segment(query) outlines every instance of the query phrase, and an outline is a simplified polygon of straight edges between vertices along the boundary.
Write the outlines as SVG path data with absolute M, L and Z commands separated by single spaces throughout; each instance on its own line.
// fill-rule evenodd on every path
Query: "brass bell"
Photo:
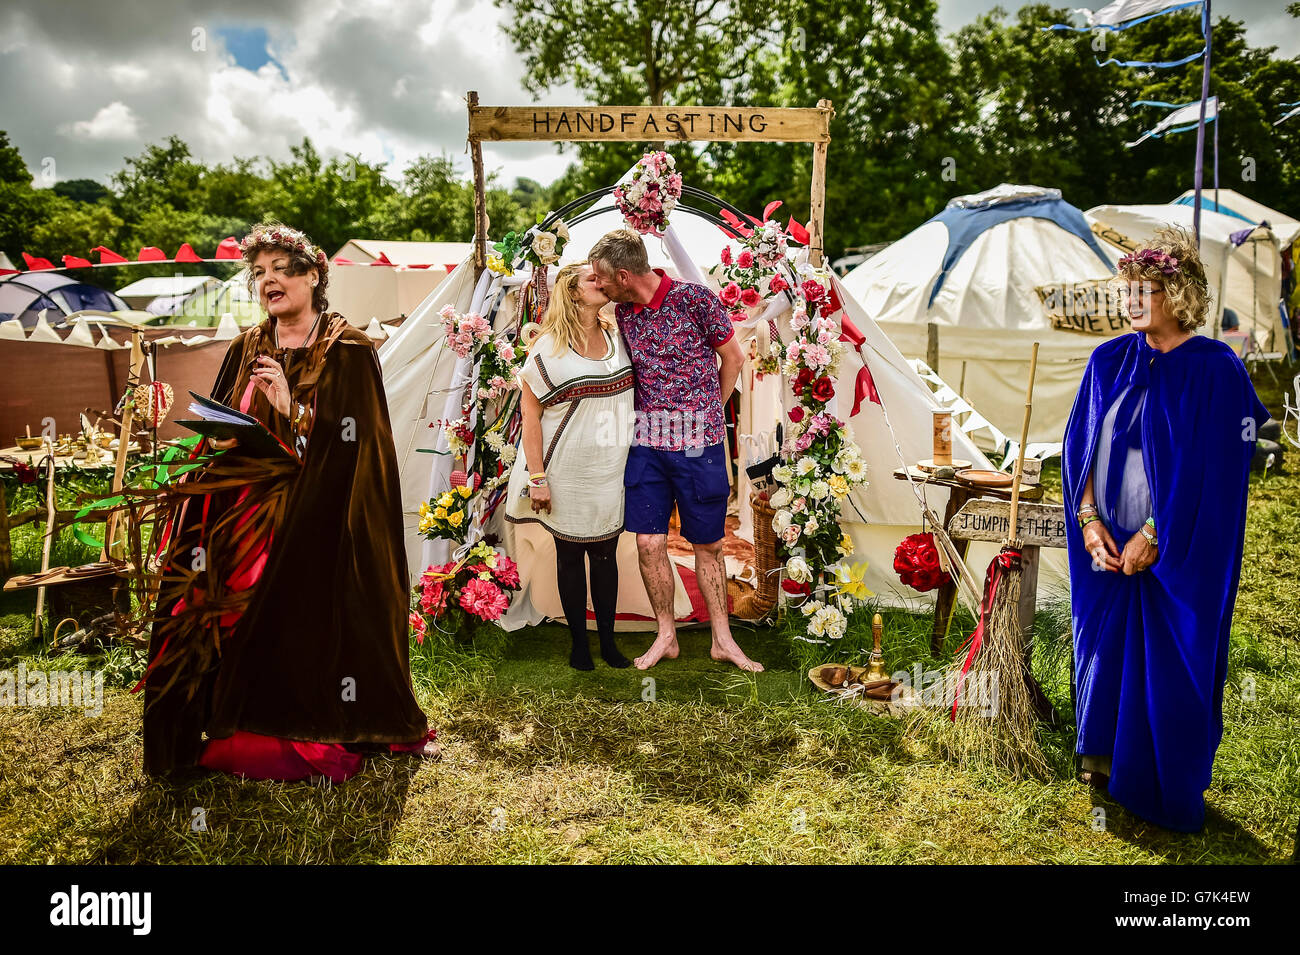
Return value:
M 874 615 L 872 627 L 873 633 L 873 649 L 869 657 L 867 669 L 862 678 L 864 683 L 868 683 L 891 679 L 885 667 L 881 646 L 883 625 L 882 616 L 878 613 Z

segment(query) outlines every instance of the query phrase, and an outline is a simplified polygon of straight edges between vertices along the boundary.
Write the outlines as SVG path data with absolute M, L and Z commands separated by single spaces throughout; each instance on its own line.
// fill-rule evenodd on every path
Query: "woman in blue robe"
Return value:
M 1175 831 L 1200 831 L 1214 754 L 1222 736 L 1222 707 L 1230 629 L 1242 557 L 1249 469 L 1258 426 L 1268 419 L 1241 361 L 1225 343 L 1196 334 L 1209 308 L 1208 282 L 1194 240 L 1183 230 L 1158 232 L 1153 246 L 1120 259 L 1120 277 L 1128 281 L 1132 332 L 1104 342 L 1091 355 L 1064 435 L 1063 478 L 1066 505 L 1078 518 L 1067 531 L 1075 658 L 1074 677 L 1079 756 L 1086 782 L 1107 788 L 1113 799 L 1138 816 Z

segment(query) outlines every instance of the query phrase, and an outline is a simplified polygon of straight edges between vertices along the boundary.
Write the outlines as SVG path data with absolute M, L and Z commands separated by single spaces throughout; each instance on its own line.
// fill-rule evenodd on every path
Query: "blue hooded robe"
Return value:
M 1269 419 L 1241 361 L 1226 343 L 1196 335 L 1165 354 L 1149 347 L 1144 333 L 1135 332 L 1103 342 L 1091 355 L 1064 435 L 1063 480 L 1067 514 L 1076 514 L 1096 458 L 1103 421 L 1113 402 L 1129 388 L 1116 423 L 1118 449 L 1140 446 L 1158 541 L 1158 557 L 1151 568 L 1133 575 L 1094 569 L 1077 521 L 1066 521 L 1072 605 L 1078 753 L 1112 758 L 1108 793 L 1134 814 L 1175 831 L 1199 831 L 1204 823 L 1204 790 L 1210 785 L 1212 760 L 1222 736 L 1222 697 L 1226 676 L 1230 625 L 1237 592 L 1243 547 L 1249 469 L 1258 426 Z M 1111 517 L 1121 482 L 1112 480 L 1098 508 L 1120 551 L 1137 528 L 1118 527 Z M 1137 409 L 1131 429 L 1126 427 L 1124 407 Z

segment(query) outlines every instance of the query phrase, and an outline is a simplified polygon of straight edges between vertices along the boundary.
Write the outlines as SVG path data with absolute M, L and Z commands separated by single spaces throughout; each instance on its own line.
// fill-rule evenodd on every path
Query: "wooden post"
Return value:
M 815 267 L 820 267 L 824 260 L 824 225 L 826 168 L 829 142 L 815 142 L 814 147 L 813 164 L 811 180 L 810 212 L 808 229 L 810 238 L 809 263 Z M 821 98 L 816 106 L 820 109 L 831 109 L 831 100 Z
M 135 329 L 132 333 L 131 356 L 126 391 L 126 395 L 119 436 L 119 447 L 109 494 L 116 494 L 122 487 L 133 427 L 134 409 L 133 392 L 139 384 L 144 362 L 143 332 Z M 118 513 L 111 514 L 105 528 L 104 546 L 100 560 L 107 560 L 112 556 L 118 524 Z
M 957 592 L 956 580 L 950 575 L 949 579 L 941 585 L 936 594 L 935 612 L 932 626 L 931 655 L 937 657 L 941 654 L 955 608 Z M 955 515 L 971 496 L 972 491 L 962 488 L 951 488 L 943 520 L 945 530 L 950 526 Z M 966 556 L 970 541 L 963 539 L 954 539 L 952 543 L 963 561 Z
M 48 470 L 46 493 L 46 501 L 47 515 L 40 570 L 43 573 L 49 569 L 50 555 L 56 521 L 57 507 L 55 496 L 55 463 L 51 448 L 51 455 L 45 459 Z M 41 620 L 45 607 L 45 597 L 46 589 L 43 585 L 38 588 L 35 614 L 33 624 L 33 636 L 36 641 L 41 639 Z
M 932 321 L 927 323 L 927 344 L 926 363 L 935 374 L 939 374 L 939 334 L 938 325 Z
M 469 139 L 474 179 L 474 275 L 476 283 L 486 267 L 486 257 L 487 219 L 485 189 L 485 179 L 480 136 L 475 132 L 474 115 L 479 103 L 477 91 L 469 91 L 467 95 L 470 134 Z
M 12 563 L 12 552 L 9 514 L 7 508 L 7 497 L 3 482 L 0 480 L 0 585 L 8 579 Z

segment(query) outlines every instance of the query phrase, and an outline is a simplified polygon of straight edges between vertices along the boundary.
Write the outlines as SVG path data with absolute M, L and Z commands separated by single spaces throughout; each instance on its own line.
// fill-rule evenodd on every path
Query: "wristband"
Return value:
M 1091 514 L 1079 518 L 1079 523 L 1081 530 L 1089 523 L 1100 520 L 1099 516 L 1095 514 Z
M 1145 523 L 1141 529 L 1142 534 L 1152 547 L 1158 547 L 1157 538 L 1147 530 Z

